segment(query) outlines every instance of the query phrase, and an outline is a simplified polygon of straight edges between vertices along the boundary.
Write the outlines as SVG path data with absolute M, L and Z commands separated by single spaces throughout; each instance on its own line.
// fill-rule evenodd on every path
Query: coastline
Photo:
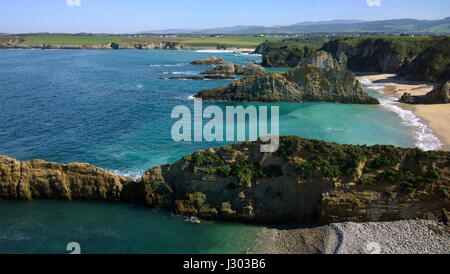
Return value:
M 450 251 L 448 247 L 450 243 L 450 227 L 446 224 L 437 221 L 419 220 L 406 220 L 392 222 L 338 223 L 322 226 L 307 226 L 299 224 L 294 224 L 264 228 L 261 242 L 255 249 L 254 253 L 267 254 L 368 254 L 372 253 L 391 254 L 448 254 Z M 411 112 L 425 125 L 431 129 L 433 135 L 437 136 L 441 144 L 440 150 L 450 151 L 450 127 L 448 123 L 450 119 L 450 104 L 428 105 L 412 105 L 396 102 L 405 92 L 415 95 L 424 95 L 433 89 L 435 85 L 429 83 L 405 81 L 399 79 L 393 74 L 372 74 L 370 75 L 359 75 L 360 79 L 365 80 L 366 84 L 374 84 L 373 88 L 392 99 L 391 105 Z
M 35 45 L 30 45 L 28 46 L 18 46 L 6 47 L 0 46 L 0 50 L 64 50 L 170 50 L 177 51 L 181 50 L 203 52 L 208 53 L 218 53 L 227 52 L 245 54 L 252 54 L 257 48 L 248 48 L 232 47 L 225 49 L 217 49 L 217 46 L 213 46 L 209 47 L 201 46 L 196 47 L 194 46 L 179 47 L 160 48 L 156 47 L 144 48 L 138 48 L 130 46 L 125 46 L 114 48 L 108 45 L 96 45 L 92 46 L 80 45 L 47 45 L 43 46 Z
M 450 104 L 418 105 L 406 104 L 398 102 L 393 103 L 401 109 L 410 111 L 419 119 L 422 124 L 426 125 L 439 140 L 441 144 L 440 150 L 450 151 L 450 125 L 448 122 L 450 119 Z M 432 90 L 436 85 L 431 83 L 407 81 L 399 79 L 395 74 L 364 74 L 359 76 L 359 78 L 369 82 L 380 86 L 379 90 L 383 94 L 390 97 L 394 100 L 398 100 L 405 92 L 410 93 L 415 96 L 424 95 Z

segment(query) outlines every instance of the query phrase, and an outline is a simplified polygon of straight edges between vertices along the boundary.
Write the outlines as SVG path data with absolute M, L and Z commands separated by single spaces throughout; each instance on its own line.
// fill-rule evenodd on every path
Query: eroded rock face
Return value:
M 328 52 L 320 51 L 317 54 L 307 57 L 296 67 L 283 73 L 279 74 L 272 73 L 268 74 L 262 72 L 263 68 L 250 65 L 249 70 L 254 70 L 258 71 L 257 76 L 249 77 L 239 80 L 227 86 L 207 90 L 199 92 L 195 97 L 213 101 L 269 102 L 331 102 L 365 104 L 379 104 L 377 99 L 368 95 L 363 89 L 361 85 L 352 72 L 342 69 L 338 62 Z
M 3 39 L 0 42 L 0 48 L 14 48 L 19 46 L 24 42 L 24 38 L 20 36 L 15 36 L 8 39 Z
M 211 57 L 201 60 L 196 60 L 192 62 L 191 63 L 191 64 L 202 65 L 220 65 L 224 63 L 223 59 L 222 58 L 218 58 L 214 56 L 211 56 Z
M 450 152 L 424 152 L 417 149 L 401 149 L 388 146 L 365 147 L 333 144 L 294 137 L 281 137 L 279 151 L 275 153 L 259 153 L 260 142 L 247 142 L 226 147 L 201 151 L 185 157 L 173 165 L 150 170 L 147 174 L 154 177 L 142 180 L 151 186 L 156 180 L 159 204 L 172 204 L 176 213 L 184 215 L 193 215 L 203 218 L 217 218 L 229 220 L 242 220 L 258 222 L 278 222 L 301 221 L 321 222 L 360 221 L 375 221 L 417 218 L 435 218 L 441 215 L 442 208 L 449 209 L 450 203 L 448 195 L 450 179 Z
M 424 96 L 414 96 L 409 93 L 404 93 L 402 97 L 400 99 L 401 102 L 411 104 L 445 104 L 450 103 L 450 81 L 447 81 L 446 83 L 435 88 Z
M 389 37 L 371 38 L 366 38 L 362 39 L 356 38 L 350 39 L 344 38 L 330 41 L 324 44 L 322 49 L 332 53 L 335 58 L 339 60 L 340 65 L 344 66 L 353 71 L 366 72 L 394 73 L 402 76 L 411 81 L 422 81 L 439 83 L 449 79 L 450 75 L 449 53 L 450 51 L 450 38 L 445 36 L 436 36 L 415 41 L 399 39 L 393 39 Z
M 243 75 L 247 76 L 252 75 L 263 75 L 266 73 L 264 68 L 262 66 L 249 62 L 243 67 L 240 65 L 234 64 L 230 62 L 225 62 L 224 64 L 218 65 L 214 68 L 210 70 L 208 70 L 200 74 L 219 75 Z
M 264 75 L 266 72 L 264 68 L 260 65 L 255 64 L 251 62 L 248 62 L 245 66 L 243 70 L 243 74 L 241 75 Z
M 213 101 L 268 102 L 331 102 L 365 104 L 379 104 L 378 100 L 370 96 L 365 92 L 353 73 L 343 70 L 325 70 L 308 65 L 306 66 L 300 66 L 281 74 L 270 73 L 258 76 L 252 76 L 241 79 L 227 86 L 207 90 L 199 92 L 195 97 Z
M 318 51 L 318 52 L 312 55 L 306 57 L 300 62 L 298 66 L 304 66 L 311 65 L 314 67 L 322 69 L 327 71 L 330 70 L 338 70 L 345 69 L 345 67 L 339 64 L 337 60 L 333 58 L 333 57 L 330 52 L 322 51 Z
M 280 137 L 280 149 L 274 153 L 260 153 L 261 142 L 246 142 L 224 147 L 200 151 L 184 157 L 174 164 L 155 167 L 149 170 L 137 181 L 85 164 L 72 164 L 64 165 L 37 160 L 21 162 L 4 156 L 0 156 L 0 197 L 4 199 L 20 199 L 25 200 L 39 198 L 99 200 L 132 202 L 144 204 L 152 208 L 162 208 L 180 215 L 191 216 L 207 219 L 236 220 L 263 223 L 305 222 L 320 223 L 351 221 L 381 221 L 420 218 L 439 218 L 444 209 L 450 210 L 450 152 L 424 152 L 418 149 L 405 149 L 379 145 L 370 147 L 334 144 L 291 136 Z
M 107 172 L 99 168 L 87 164 L 73 163 L 66 165 L 46 162 L 41 160 L 35 160 L 20 162 L 14 159 L 4 156 L 0 156 L 0 197 L 6 199 L 14 199 L 27 200 L 39 198 L 68 199 L 97 200 L 119 201 L 127 198 L 122 196 L 122 190 L 134 182 L 133 179 L 122 176 L 118 176 L 111 172 Z
M 285 78 L 278 74 L 268 74 L 263 76 L 250 76 L 236 81 L 227 86 L 206 90 L 199 93 L 194 97 L 210 101 L 226 101 L 249 102 L 302 102 L 302 96 L 296 85 L 290 82 Z

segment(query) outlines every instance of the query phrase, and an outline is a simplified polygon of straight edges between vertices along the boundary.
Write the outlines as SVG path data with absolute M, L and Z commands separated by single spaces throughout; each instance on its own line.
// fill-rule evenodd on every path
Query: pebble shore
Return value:
M 315 227 L 308 227 L 294 224 L 276 227 L 265 228 L 263 234 L 264 244 L 255 250 L 256 253 L 280 254 L 450 254 L 450 226 L 437 221 L 421 220 L 410 220 L 406 221 L 384 222 L 353 223 L 349 222 Z

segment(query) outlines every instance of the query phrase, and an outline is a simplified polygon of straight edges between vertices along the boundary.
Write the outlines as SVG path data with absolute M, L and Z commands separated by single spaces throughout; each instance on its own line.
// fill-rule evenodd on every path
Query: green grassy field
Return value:
M 246 36 L 224 37 L 187 38 L 183 37 L 177 38 L 176 37 L 172 38 L 148 37 L 143 38 L 131 37 L 109 36 L 57 35 L 29 35 L 20 37 L 24 39 L 23 44 L 28 45 L 40 45 L 44 44 L 63 45 L 98 45 L 113 42 L 123 46 L 127 46 L 140 43 L 143 44 L 157 42 L 177 42 L 183 45 L 191 47 L 209 46 L 214 47 L 219 44 L 230 47 L 248 47 L 253 48 L 266 41 L 278 41 L 284 39 L 281 37 L 266 37 Z M 0 41 L 10 39 L 14 36 L 0 36 Z
M 120 43 L 123 39 L 120 37 L 114 37 L 92 36 L 85 36 L 63 35 L 37 35 L 33 36 L 27 36 L 25 39 L 24 44 L 33 45 L 39 44 L 43 44 L 70 45 L 90 45 L 107 43 L 111 42 Z
M 429 42 L 433 40 L 433 37 L 425 36 L 417 36 L 413 37 L 409 36 L 378 36 L 376 37 L 351 37 L 342 39 L 340 40 L 344 41 L 351 46 L 354 47 L 358 46 L 361 42 L 367 42 L 369 39 L 376 40 L 382 39 L 388 42 L 410 43 L 425 43 Z
M 219 38 L 215 37 L 201 38 L 196 38 L 185 40 L 181 42 L 182 44 L 196 46 L 194 45 L 203 46 L 212 46 L 218 44 L 228 46 L 251 47 L 255 47 L 262 43 L 266 41 L 279 41 L 285 38 L 283 37 L 265 37 L 243 36 L 238 36 L 236 37 Z

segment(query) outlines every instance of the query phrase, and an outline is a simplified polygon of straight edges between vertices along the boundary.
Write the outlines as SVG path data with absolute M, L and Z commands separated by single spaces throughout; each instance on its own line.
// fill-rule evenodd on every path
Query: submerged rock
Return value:
M 404 93 L 400 99 L 400 102 L 411 104 L 445 104 L 450 103 L 450 81 L 447 81 L 446 83 L 436 87 L 431 91 L 425 95 L 421 96 L 414 96 L 409 93 Z
M 229 62 L 225 62 L 224 64 L 218 65 L 214 68 L 201 73 L 202 74 L 217 74 L 230 75 L 234 75 L 235 73 L 235 67 L 233 63 Z
M 26 200 L 41 198 L 121 201 L 144 204 L 152 208 L 162 208 L 180 215 L 209 219 L 233 220 L 263 223 L 308 222 L 316 223 L 382 221 L 420 218 L 435 219 L 442 215 L 443 209 L 450 210 L 450 152 L 425 151 L 378 145 L 369 147 L 365 146 L 342 145 L 290 136 L 280 137 L 279 150 L 273 153 L 260 153 L 261 141 L 247 142 L 197 152 L 184 157 L 175 163 L 151 168 L 138 180 L 117 175 L 89 165 L 75 163 L 64 165 L 37 160 L 20 162 L 5 156 L 0 156 L 0 198 Z
M 222 58 L 218 58 L 214 56 L 211 56 L 211 57 L 204 59 L 200 60 L 196 60 L 192 62 L 191 63 L 191 64 L 200 65 L 220 65 L 224 63 L 224 62 Z
M 264 75 L 266 72 L 264 68 L 260 65 L 255 64 L 249 61 L 243 69 L 242 75 Z M 237 71 L 236 74 L 239 74 Z

